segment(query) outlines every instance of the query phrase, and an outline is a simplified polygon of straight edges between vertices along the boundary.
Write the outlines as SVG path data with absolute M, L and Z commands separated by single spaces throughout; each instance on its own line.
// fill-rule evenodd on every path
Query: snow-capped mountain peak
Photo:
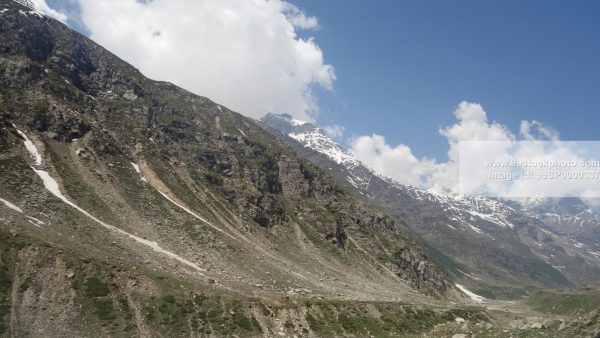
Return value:
M 287 134 L 303 144 L 307 147 L 324 154 L 337 163 L 345 165 L 357 165 L 358 162 L 354 156 L 348 153 L 338 144 L 324 134 L 320 128 L 314 128 L 313 130 L 304 132 L 292 132 Z
M 275 128 L 301 143 L 306 147 L 328 156 L 332 160 L 338 164 L 346 166 L 356 166 L 361 163 L 352 155 L 347 152 L 337 143 L 323 132 L 323 130 L 315 126 L 311 123 L 293 119 L 291 115 L 287 114 L 268 114 L 260 120 Z
M 447 219 L 450 227 L 454 229 L 467 229 L 483 235 L 493 232 L 495 228 L 514 229 L 514 220 L 526 215 L 544 222 L 555 231 L 568 232 L 563 229 L 557 229 L 555 224 L 566 225 L 570 228 L 576 227 L 597 227 L 600 222 L 600 216 L 592 211 L 581 199 L 573 198 L 552 199 L 535 197 L 521 201 L 506 201 L 480 197 L 474 197 L 452 194 L 438 194 L 403 184 L 390 177 L 380 175 L 344 149 L 319 128 L 310 123 L 295 120 L 290 115 L 267 114 L 261 121 L 294 139 L 306 148 L 324 155 L 338 165 L 335 169 L 341 173 L 335 173 L 347 183 L 349 188 L 357 190 L 362 195 L 371 196 L 381 194 L 385 190 L 389 200 L 389 195 L 402 196 L 436 206 Z
M 375 189 L 379 189 L 370 184 L 374 178 L 380 182 L 384 182 L 390 188 L 397 190 L 413 199 L 432 202 L 440 206 L 454 221 L 470 225 L 470 229 L 481 233 L 481 230 L 472 224 L 479 220 L 493 223 L 499 226 L 512 228 L 513 226 L 507 219 L 506 215 L 514 209 L 501 202 L 492 199 L 467 197 L 458 195 L 444 195 L 433 193 L 403 184 L 390 177 L 381 175 L 349 153 L 319 128 L 310 123 L 294 120 L 289 114 L 267 114 L 261 121 L 294 139 L 305 147 L 327 156 L 344 170 L 345 181 L 364 195 L 368 195 Z
M 49 7 L 44 1 L 24 0 L 13 0 L 14 2 L 24 6 L 31 10 L 27 11 L 19 10 L 22 15 L 34 15 L 40 17 L 40 18 L 49 17 L 53 18 L 61 22 L 66 23 L 67 19 L 66 15 L 55 10 Z

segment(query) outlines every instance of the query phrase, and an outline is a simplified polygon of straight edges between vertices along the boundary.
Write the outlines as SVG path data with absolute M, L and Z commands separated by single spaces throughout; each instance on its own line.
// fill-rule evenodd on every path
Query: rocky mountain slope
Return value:
M 275 137 L 257 123 L 203 97 L 197 96 L 168 83 L 152 81 L 108 51 L 60 23 L 14 1 L 0 0 L 0 337 L 256 337 L 400 337 L 469 335 L 507 337 L 525 332 L 529 337 L 558 333 L 592 333 L 597 322 L 564 319 L 570 329 L 559 331 L 561 314 L 536 312 L 519 302 L 497 302 L 475 295 L 459 274 L 457 262 L 425 242 L 408 227 L 410 218 L 400 219 L 347 191 L 349 180 L 335 182 L 333 170 L 321 170 L 294 151 L 309 149 Z M 540 315 L 552 331 L 537 329 Z M 513 323 L 531 323 L 525 331 Z M 356 170 L 370 170 L 356 161 Z M 423 203 L 425 214 L 433 206 Z M 323 155 L 314 151 L 307 157 Z
M 570 197 L 572 198 L 559 198 L 531 199 L 521 202 L 523 210 L 529 215 L 538 219 L 544 223 L 544 226 L 556 233 L 574 238 L 578 242 L 577 245 L 582 247 L 593 248 L 589 252 L 596 255 L 600 249 L 600 214 L 594 211 L 579 198 Z
M 458 282 L 478 294 L 493 298 L 515 297 L 535 288 L 574 285 L 583 285 L 596 282 L 600 277 L 600 247 L 597 242 L 582 243 L 574 237 L 559 231 L 548 219 L 557 215 L 539 213 L 532 209 L 526 209 L 517 203 L 506 203 L 494 199 L 435 194 L 403 185 L 388 177 L 381 176 L 352 156 L 312 124 L 292 120 L 289 115 L 268 114 L 261 121 L 264 127 L 316 165 L 327 171 L 342 185 L 364 199 L 377 205 L 409 226 L 429 243 L 432 260 L 436 258 L 437 251 L 452 259 L 438 259 L 439 265 L 447 268 L 448 273 L 454 275 Z M 592 215 L 584 212 L 576 217 L 586 216 L 589 227 L 597 231 L 599 223 L 594 220 Z M 566 214 L 556 221 L 564 227 L 570 227 L 565 221 Z
M 347 192 L 326 173 L 308 162 L 252 121 L 203 97 L 197 96 L 168 83 L 152 81 L 108 51 L 60 23 L 14 1 L 0 0 L 0 280 L 0 335 L 13 336 L 241 336 L 366 334 L 378 330 L 383 336 L 422 332 L 459 315 L 484 321 L 479 309 L 452 309 L 446 306 L 448 300 L 469 302 L 468 290 L 461 291 L 432 263 L 422 242 L 404 223 Z

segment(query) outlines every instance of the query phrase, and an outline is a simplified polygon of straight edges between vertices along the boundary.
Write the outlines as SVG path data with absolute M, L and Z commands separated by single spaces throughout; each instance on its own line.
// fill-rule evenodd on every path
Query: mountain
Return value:
M 586 203 L 579 198 L 573 197 L 555 198 L 532 199 L 521 201 L 523 210 L 529 215 L 543 222 L 544 226 L 556 233 L 573 238 L 578 242 L 575 245 L 582 247 L 593 248 L 594 251 L 587 250 L 594 255 L 600 250 L 600 215 L 589 207 Z
M 455 288 L 453 281 L 430 260 L 423 240 L 402 222 L 352 194 L 254 122 L 204 97 L 197 96 L 169 83 L 147 79 L 139 71 L 95 43 L 58 22 L 16 2 L 0 0 L 0 281 L 0 336 L 267 336 L 398 335 L 425 332 L 458 316 L 483 320 L 482 309 L 461 308 L 456 302 L 469 303 L 469 290 Z
M 575 215 L 583 213 L 592 213 L 590 207 L 583 202 L 580 198 L 571 197 L 563 198 L 533 198 L 526 199 L 520 202 L 523 208 L 537 214 L 548 214 L 552 213 L 557 214 L 564 214 Z
M 569 235 L 574 235 L 586 229 L 597 228 L 600 224 L 600 217 L 587 205 L 579 198 L 570 197 L 566 198 L 532 198 L 520 201 L 521 208 L 528 214 L 543 221 L 545 225 L 557 233 Z
M 474 293 L 466 265 L 443 253 L 448 248 L 438 247 L 412 224 L 420 214 L 441 217 L 439 208 L 459 201 L 401 186 L 376 175 L 324 135 L 306 135 L 305 141 L 323 146 L 328 155 L 310 149 L 283 134 L 272 135 L 265 125 L 244 117 L 207 98 L 192 94 L 170 83 L 150 80 L 130 65 L 87 38 L 32 8 L 30 2 L 0 0 L 0 337 L 292 337 L 368 337 L 517 336 L 561 336 L 595 335 L 598 322 L 593 305 L 569 306 L 576 314 L 586 310 L 586 319 L 548 315 L 522 302 L 498 302 Z M 376 204 L 372 194 L 387 187 L 389 192 L 403 191 L 408 206 L 419 209 L 399 211 L 400 219 Z M 314 128 L 288 118 L 282 120 L 298 135 L 312 133 Z M 567 284 L 552 268 L 541 271 L 540 278 L 554 278 L 548 285 Z M 541 301 L 560 301 L 562 296 L 547 292 Z M 481 231 L 491 231 L 492 224 L 473 223 Z M 320 160 L 330 165 L 323 170 L 313 164 Z M 540 322 L 547 323 L 548 329 L 539 332 Z M 502 217 L 503 209 L 488 217 Z M 564 320 L 568 328 L 561 329 L 559 320 Z
M 261 119 L 264 127 L 313 163 L 329 173 L 343 186 L 359 197 L 376 205 L 408 226 L 422 237 L 429 245 L 429 257 L 435 261 L 459 282 L 478 294 L 491 298 L 517 297 L 536 288 L 592 284 L 600 278 L 599 246 L 591 244 L 582 244 L 573 237 L 557 231 L 547 219 L 520 204 L 485 198 L 435 194 L 398 183 L 394 179 L 380 175 L 359 161 L 312 124 L 292 120 L 290 116 L 269 114 Z M 563 201 L 558 204 L 562 209 L 578 213 L 584 207 L 574 201 Z M 599 223 L 589 220 L 596 230 Z M 565 225 L 562 219 L 558 223 Z

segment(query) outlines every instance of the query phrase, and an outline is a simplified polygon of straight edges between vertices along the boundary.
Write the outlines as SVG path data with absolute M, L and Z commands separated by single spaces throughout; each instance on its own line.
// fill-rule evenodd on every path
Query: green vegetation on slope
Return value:
M 593 288 L 583 289 L 549 290 L 542 290 L 536 291 L 528 298 L 528 304 L 538 311 L 559 314 L 583 314 L 595 310 L 600 310 L 600 290 Z

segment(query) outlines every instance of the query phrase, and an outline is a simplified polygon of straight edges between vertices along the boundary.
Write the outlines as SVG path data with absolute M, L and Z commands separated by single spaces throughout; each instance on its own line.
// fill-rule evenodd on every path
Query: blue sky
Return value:
M 316 121 L 323 126 L 335 124 L 346 127 L 344 141 L 354 136 L 377 134 L 384 136 L 389 145 L 407 144 L 417 157 L 437 158 L 440 162 L 446 160 L 447 140 L 438 133 L 439 128 L 455 123 L 452 113 L 461 101 L 477 102 L 484 107 L 490 119 L 505 125 L 516 134 L 521 120 L 537 120 L 556 127 L 564 140 L 597 140 L 600 119 L 600 2 L 587 0 L 569 2 L 548 0 L 510 1 L 424 1 L 292 0 L 305 14 L 318 17 L 319 29 L 300 31 L 300 36 L 313 37 L 323 53 L 324 62 L 335 67 L 336 78 L 331 91 L 320 88 L 315 88 L 321 113 Z M 71 13 L 71 19 L 76 18 L 76 11 L 70 0 L 47 0 L 50 6 Z M 81 24 L 71 20 L 70 25 L 85 33 L 89 33 Z
M 452 111 L 461 100 L 481 103 L 490 117 L 516 131 L 521 120 L 540 120 L 559 129 L 562 139 L 577 140 L 598 140 L 600 124 L 600 1 L 384 1 L 372 2 L 353 0 L 299 0 L 293 2 L 320 19 L 321 29 L 314 34 L 324 52 L 326 62 L 333 64 L 337 75 L 334 92 L 320 94 L 321 109 L 332 113 L 322 115 L 320 122 L 345 125 L 349 134 L 363 135 L 375 133 L 385 136 L 389 144 L 408 144 L 417 156 L 445 158 L 446 139 L 438 135 L 438 128 L 454 122 Z

